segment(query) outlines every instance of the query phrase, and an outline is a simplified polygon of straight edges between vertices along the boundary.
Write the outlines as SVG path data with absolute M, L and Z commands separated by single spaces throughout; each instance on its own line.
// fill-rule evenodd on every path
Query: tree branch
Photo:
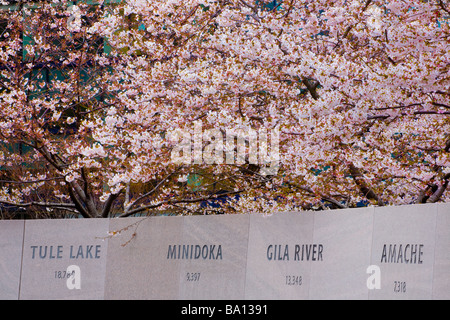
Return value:
M 120 215 L 120 217 L 127 217 L 134 214 L 144 211 L 157 208 L 163 205 L 170 205 L 184 203 L 195 203 L 210 200 L 216 200 L 226 196 L 237 194 L 238 194 L 244 191 L 245 190 L 240 190 L 236 191 L 219 194 L 214 194 L 207 196 L 199 198 L 190 199 L 170 200 L 165 200 L 153 205 L 142 206 L 142 207 L 134 209 Z
M 62 177 L 53 177 L 55 178 L 41 179 L 33 181 L 22 181 L 4 180 L 0 180 L 0 183 L 11 184 L 33 184 L 43 182 L 58 180 L 64 180 L 64 178 Z
M 70 183 L 66 182 L 67 187 L 68 189 L 69 195 L 76 208 L 84 218 L 91 218 L 91 215 L 85 209 L 82 204 L 78 198 L 75 194 Z
M 302 77 L 302 82 L 310 93 L 312 97 L 316 100 L 320 99 L 319 98 L 319 95 L 316 90 L 319 85 L 319 82 L 315 80 L 308 79 L 304 77 Z
M 88 182 L 84 167 L 82 168 L 81 169 L 81 175 L 83 180 L 84 186 L 81 196 L 87 207 L 91 215 L 95 217 L 99 216 L 99 213 L 97 209 L 92 196 L 89 190 Z M 75 188 L 79 185 L 75 183 Z M 75 190 L 78 192 L 81 192 L 76 188 Z M 81 189 L 81 187 L 78 188 Z
M 450 176 L 450 174 L 447 174 L 443 179 L 443 180 L 440 186 L 438 186 L 437 190 L 429 197 L 428 202 L 430 203 L 434 203 L 438 201 L 439 201 L 447 187 L 448 187 Z
M 337 206 L 338 208 L 343 209 L 348 208 L 348 206 L 344 204 L 341 203 L 332 197 L 331 196 L 327 196 L 320 194 L 317 194 L 322 198 L 323 201 L 325 201 L 329 202 Z M 304 186 L 298 186 L 300 189 L 310 193 L 313 195 L 317 195 L 316 192 L 309 188 Z M 289 185 L 291 185 L 290 183 Z
M 135 200 L 130 204 L 129 204 L 125 207 L 125 211 L 124 214 L 128 213 L 129 209 L 130 209 L 142 200 L 147 197 L 151 195 L 155 192 L 171 177 L 175 174 L 179 172 L 183 167 L 184 166 L 180 166 L 179 168 L 172 172 L 164 178 L 150 191 L 142 195 Z
M 40 202 L 36 202 L 34 201 L 26 203 L 17 203 L 8 201 L 0 200 L 0 203 L 3 204 L 18 207 L 22 207 L 22 208 L 35 206 L 42 207 L 49 207 L 71 208 L 75 208 L 75 205 L 71 203 L 60 203 Z
M 446 8 L 444 2 L 445 1 L 439 0 L 438 1 L 438 3 L 442 10 L 443 10 L 448 14 L 450 14 L 450 13 L 449 9 Z
M 424 189 L 420 191 L 418 198 L 416 202 L 417 203 L 434 203 L 440 200 L 440 199 L 447 188 L 449 184 L 450 176 L 450 172 L 443 177 L 440 185 L 435 184 L 429 185 Z
M 374 191 L 372 188 L 370 188 L 364 180 L 363 176 L 359 168 L 357 168 L 352 162 L 349 166 L 349 168 L 350 174 L 359 188 L 361 192 L 367 199 L 371 200 L 375 200 L 379 206 L 383 206 L 383 202 L 382 201 Z
M 112 206 L 114 202 L 118 197 L 122 191 L 118 192 L 120 193 L 115 194 L 111 194 L 108 198 L 104 205 L 101 215 L 104 218 L 108 217 L 109 214 L 111 210 Z

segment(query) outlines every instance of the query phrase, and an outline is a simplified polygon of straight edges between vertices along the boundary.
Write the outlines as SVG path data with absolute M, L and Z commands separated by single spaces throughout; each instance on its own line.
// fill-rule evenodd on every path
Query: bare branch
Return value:
M 319 86 L 319 82 L 315 80 L 308 79 L 304 77 L 302 77 L 302 82 L 306 87 L 310 93 L 311 95 L 315 100 L 319 99 L 319 95 L 317 92 L 317 87 Z
M 155 192 L 171 177 L 175 174 L 179 172 L 183 167 L 184 166 L 180 166 L 179 168 L 172 172 L 164 178 L 150 191 L 142 195 L 135 200 L 130 204 L 127 205 L 125 209 L 125 215 L 129 210 L 129 209 L 136 205 L 140 201 L 147 197 L 151 195 Z
M 296 186 L 299 188 L 313 195 L 319 195 L 322 199 L 323 200 L 331 203 L 337 206 L 338 208 L 343 209 L 348 208 L 348 206 L 344 204 L 343 204 L 335 199 L 333 197 L 320 194 L 319 194 L 310 188 L 305 186 Z
M 69 195 L 76 208 L 81 214 L 82 216 L 86 218 L 90 218 L 91 216 L 85 209 L 81 202 L 75 194 L 70 183 L 66 182 L 67 187 L 68 189 Z
M 43 182 L 53 181 L 58 180 L 64 180 L 64 177 L 53 177 L 55 178 L 42 179 L 31 181 L 22 181 L 4 180 L 0 180 L 0 183 L 9 184 L 33 184 Z
M 111 194 L 108 198 L 104 205 L 101 215 L 101 217 L 106 218 L 110 214 L 112 206 L 115 200 L 117 199 L 121 192 L 120 192 L 116 194 Z
M 442 10 L 443 10 L 448 14 L 450 14 L 449 8 L 448 10 L 446 7 L 446 5 L 445 5 L 443 0 L 438 0 L 438 4 Z
M 383 202 L 382 201 L 370 186 L 365 182 L 362 174 L 360 169 L 356 167 L 352 162 L 349 166 L 349 170 L 351 177 L 352 177 L 359 188 L 361 192 L 367 199 L 371 200 L 375 200 L 379 206 L 383 206 Z
M 216 200 L 226 196 L 242 193 L 245 190 L 239 190 L 237 191 L 229 192 L 218 194 L 214 194 L 203 197 L 190 199 L 170 200 L 165 200 L 153 205 L 142 206 L 142 207 L 132 210 L 128 211 L 127 213 L 123 213 L 120 217 L 127 217 L 134 214 L 144 211 L 157 208 L 162 206 L 163 205 L 170 205 L 188 203 L 195 203 L 210 200 Z
M 18 207 L 23 207 L 21 208 L 36 206 L 41 207 L 56 208 L 54 207 L 67 208 L 73 208 L 77 207 L 74 204 L 70 203 L 61 203 L 41 202 L 34 202 L 34 201 L 26 203 L 17 203 L 8 201 L 0 200 L 0 203 L 7 205 Z

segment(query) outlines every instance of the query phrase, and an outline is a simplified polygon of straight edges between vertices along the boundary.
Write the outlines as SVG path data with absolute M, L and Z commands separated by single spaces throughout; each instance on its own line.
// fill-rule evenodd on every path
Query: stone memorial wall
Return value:
M 103 299 L 108 242 L 103 238 L 108 234 L 109 221 L 100 219 L 91 220 L 83 219 L 66 219 L 62 220 L 25 220 L 25 234 L 23 242 L 23 249 L 20 286 L 19 299 Z
M 23 246 L 24 226 L 24 221 L 1 221 L 0 226 L 0 299 L 5 300 L 16 300 L 18 299 L 21 270 L 21 263 Z
M 85 219 L 0 221 L 0 299 L 176 299 L 201 300 L 354 299 L 450 299 L 450 204 L 426 204 L 395 207 L 379 207 L 311 212 L 278 213 L 269 216 L 258 214 L 215 216 L 151 217 L 116 219 Z

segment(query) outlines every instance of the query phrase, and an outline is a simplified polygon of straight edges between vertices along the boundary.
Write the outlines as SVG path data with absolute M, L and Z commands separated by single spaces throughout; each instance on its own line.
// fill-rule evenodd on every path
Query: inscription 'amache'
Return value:
M 388 244 L 384 244 L 381 257 L 381 263 L 393 263 L 416 264 L 422 264 L 423 262 L 422 258 L 423 254 L 423 244 Z

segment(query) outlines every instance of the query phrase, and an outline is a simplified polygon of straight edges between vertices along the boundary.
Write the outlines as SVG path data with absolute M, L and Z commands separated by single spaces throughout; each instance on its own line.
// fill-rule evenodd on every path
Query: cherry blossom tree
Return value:
M 46 216 L 74 213 L 87 217 L 127 216 L 142 213 L 240 213 L 352 207 L 359 205 L 388 205 L 448 201 L 450 172 L 450 100 L 449 95 L 450 37 L 448 20 L 450 5 L 447 1 L 280 0 L 266 1 L 223 0 L 161 1 L 130 0 L 118 3 L 77 4 L 72 10 L 62 2 L 18 3 L 14 10 L 2 11 L 0 115 L 0 203 Z M 237 147 L 219 142 L 231 129 L 241 132 L 249 129 L 269 136 L 279 129 L 279 170 L 270 174 L 263 174 L 266 158 L 259 152 L 257 163 L 252 162 L 252 139 L 248 135 L 241 140 L 247 155 L 239 160 Z M 185 152 L 200 147 L 201 155 L 192 152 L 182 161 L 175 160 L 181 141 L 188 146 Z M 207 155 L 219 148 L 236 161 L 210 161 Z M 267 143 L 260 133 L 258 146 Z

